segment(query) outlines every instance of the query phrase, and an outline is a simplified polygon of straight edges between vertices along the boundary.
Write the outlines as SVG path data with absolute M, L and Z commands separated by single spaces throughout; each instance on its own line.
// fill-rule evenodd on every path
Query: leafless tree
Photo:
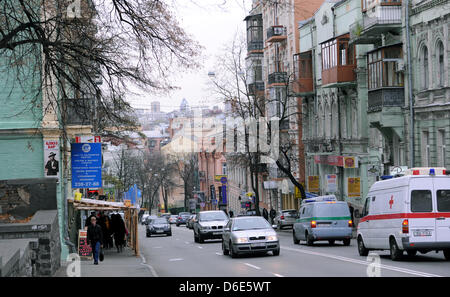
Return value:
M 280 79 L 282 87 L 278 87 L 278 94 L 268 94 L 251 86 L 249 76 L 256 75 L 251 71 L 256 71 L 254 65 L 246 63 L 246 40 L 238 33 L 236 37 L 224 51 L 218 60 L 212 81 L 212 89 L 215 95 L 223 98 L 231 104 L 234 115 L 243 122 L 247 119 L 259 119 L 267 116 L 268 120 L 259 124 L 257 129 L 266 129 L 268 135 L 272 135 L 272 129 L 279 129 L 279 156 L 275 161 L 277 168 L 299 189 L 303 197 L 305 197 L 305 191 L 303 186 L 293 174 L 299 168 L 295 165 L 304 160 L 299 160 L 298 143 L 298 137 L 296 129 L 292 130 L 290 125 L 295 124 L 297 120 L 301 122 L 301 115 L 298 111 L 298 103 L 293 91 L 293 85 L 298 84 L 293 73 L 288 73 Z M 244 137 L 235 137 L 245 140 L 245 153 L 233 152 L 227 154 L 227 160 L 231 160 L 231 164 L 240 164 L 249 168 L 251 177 L 251 185 L 255 195 L 255 204 L 259 206 L 258 176 L 265 169 L 261 159 L 264 155 L 260 147 L 255 151 L 249 150 L 249 139 L 251 132 L 246 125 L 244 132 Z M 278 127 L 273 126 L 273 122 L 269 119 L 274 117 L 278 119 Z M 260 133 L 256 133 L 258 141 Z

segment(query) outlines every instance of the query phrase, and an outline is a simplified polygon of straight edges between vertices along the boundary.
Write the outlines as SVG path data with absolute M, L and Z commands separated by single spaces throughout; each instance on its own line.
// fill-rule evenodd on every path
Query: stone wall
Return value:
M 0 223 L 22 223 L 26 222 L 39 210 L 46 210 L 57 209 L 56 194 L 56 179 L 28 179 L 26 180 L 16 180 L 0 181 Z
M 38 211 L 28 223 L 16 224 L 0 224 L 0 246 L 6 244 L 15 246 L 13 242 L 17 242 L 17 249 L 20 249 L 20 244 L 25 240 L 29 240 L 28 247 L 23 248 L 17 261 L 15 260 L 9 266 L 8 272 L 0 266 L 0 270 L 1 276 L 52 276 L 61 267 L 61 246 L 57 210 L 46 210 L 42 211 Z M 6 256 L 2 254 L 6 250 L 0 248 L 0 258 Z M 10 262 L 5 259 L 5 263 Z

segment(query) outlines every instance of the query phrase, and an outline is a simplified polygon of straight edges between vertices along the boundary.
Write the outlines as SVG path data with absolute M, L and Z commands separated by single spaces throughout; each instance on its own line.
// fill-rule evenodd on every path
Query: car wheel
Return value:
M 399 249 L 395 239 L 393 238 L 391 238 L 390 241 L 390 254 L 391 258 L 393 261 L 397 261 L 400 260 L 403 255 L 403 251 Z
M 347 238 L 343 240 L 343 245 L 345 246 L 349 246 L 351 242 L 351 239 L 349 238 Z
M 223 255 L 229 255 L 229 250 L 225 248 L 225 245 L 223 239 L 222 241 L 222 247 Z
M 407 250 L 407 254 L 409 257 L 413 257 L 416 256 L 417 252 L 417 250 Z
M 172 236 L 172 233 L 170 232 L 166 235 L 171 236 Z
M 282 226 L 279 222 L 278 225 L 279 226 L 277 226 L 279 230 L 282 230 Z
M 199 243 L 204 243 L 204 239 L 201 234 L 198 234 L 198 239 Z
M 273 250 L 273 256 L 279 256 L 280 254 L 280 248 L 276 249 L 278 250 Z
M 146 233 L 146 236 L 147 238 L 151 236 L 149 233 Z
M 357 241 L 358 247 L 358 251 L 360 256 L 367 256 L 369 252 L 369 251 L 365 246 L 362 238 L 360 237 L 362 236 L 359 236 Z
M 297 239 L 295 234 L 295 230 L 293 230 L 293 243 L 295 244 L 299 244 L 300 242 L 301 241 Z
M 328 241 L 330 245 L 334 245 L 335 241 L 336 240 L 328 240 Z
M 230 240 L 229 247 L 229 254 L 232 258 L 236 258 L 237 256 L 237 254 L 235 253 L 233 245 L 231 241 Z
M 446 249 L 443 251 L 445 259 L 448 261 L 450 261 L 450 249 Z
M 306 238 L 306 242 L 308 246 L 312 246 L 314 241 L 313 240 L 312 236 L 309 235 L 307 231 L 305 236 Z

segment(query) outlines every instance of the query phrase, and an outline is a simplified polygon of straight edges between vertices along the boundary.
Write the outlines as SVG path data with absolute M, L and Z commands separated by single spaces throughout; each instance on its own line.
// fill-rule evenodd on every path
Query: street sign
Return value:
M 72 188 L 98 188 L 102 187 L 102 158 L 101 143 L 71 143 L 71 156 L 72 178 Z

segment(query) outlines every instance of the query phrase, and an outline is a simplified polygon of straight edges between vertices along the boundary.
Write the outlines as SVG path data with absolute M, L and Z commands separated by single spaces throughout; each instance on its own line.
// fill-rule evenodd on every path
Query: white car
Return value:
M 149 215 L 150 214 L 143 214 L 143 216 L 141 218 L 141 224 L 144 225 L 145 225 L 145 222 L 147 218 Z
M 443 251 L 446 260 L 450 260 L 450 177 L 443 168 L 415 168 L 407 170 L 409 175 L 376 182 L 371 188 L 366 199 L 361 219 L 358 225 L 357 234 L 358 251 L 361 256 L 367 256 L 370 250 L 390 250 L 392 260 L 400 260 L 405 250 L 409 256 L 414 256 L 418 251 L 423 254 L 432 251 Z

